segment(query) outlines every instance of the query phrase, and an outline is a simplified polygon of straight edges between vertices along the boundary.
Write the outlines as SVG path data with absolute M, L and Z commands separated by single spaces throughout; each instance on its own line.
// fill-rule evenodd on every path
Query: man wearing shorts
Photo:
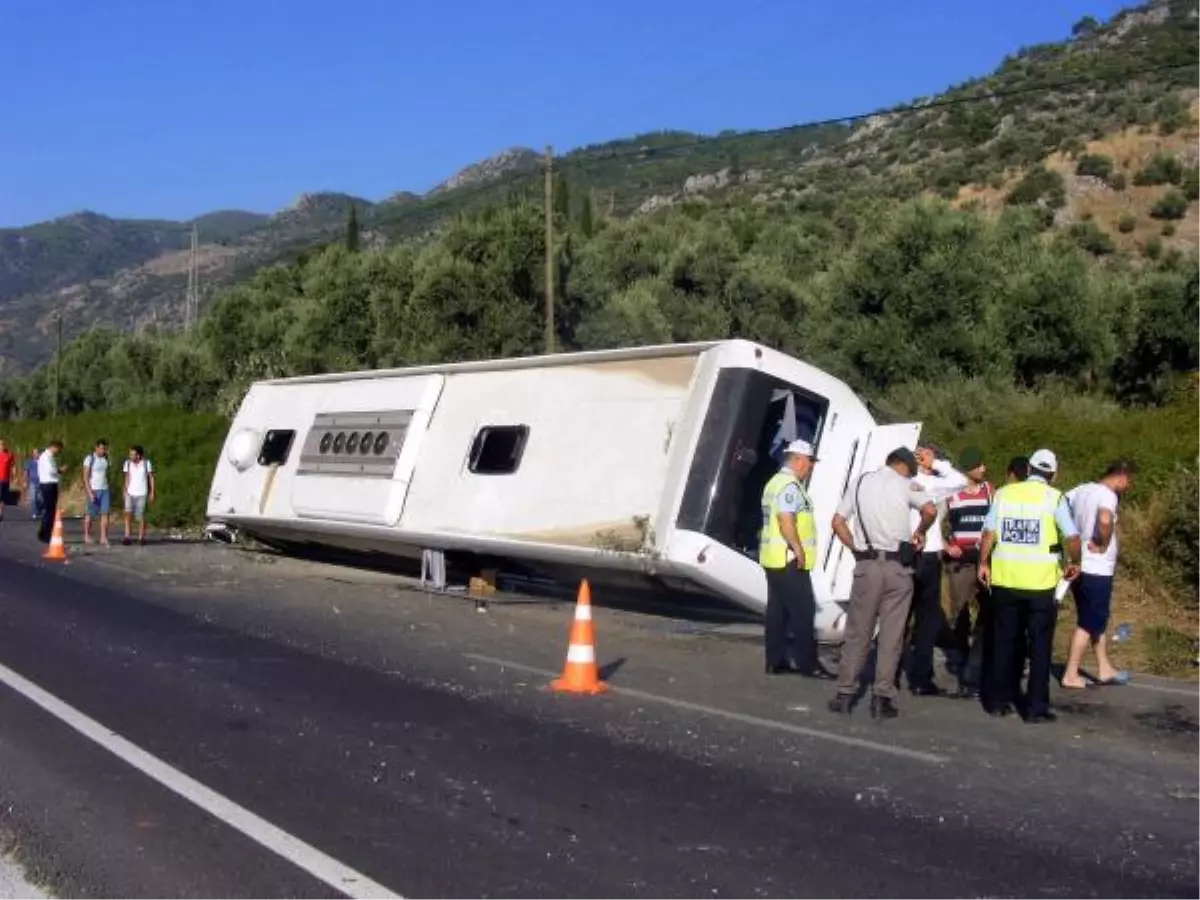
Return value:
M 3 520 L 5 507 L 10 503 L 10 488 L 15 470 L 15 456 L 8 448 L 5 442 L 0 439 L 0 520 Z
M 1128 672 L 1116 670 L 1108 656 L 1105 632 L 1108 626 L 1118 549 L 1116 524 L 1119 497 L 1130 487 L 1135 470 L 1133 463 L 1119 459 L 1110 464 L 1099 481 L 1080 485 L 1066 495 L 1081 536 L 1085 542 L 1082 557 L 1082 573 L 1073 586 L 1078 625 L 1073 634 L 1066 665 L 1061 681 L 1062 688 L 1080 689 L 1088 687 L 1078 668 L 1089 645 L 1094 648 L 1097 662 L 1096 680 L 1102 685 L 1123 684 L 1129 680 Z
M 131 523 L 135 517 L 138 522 L 138 541 L 141 546 L 145 544 L 146 527 L 145 518 L 147 506 L 153 504 L 155 497 L 155 479 L 151 462 L 145 458 L 144 449 L 139 445 L 133 445 L 123 468 L 125 480 L 124 502 L 124 533 L 123 544 L 127 546 L 131 544 Z
M 84 522 L 84 544 L 92 544 L 92 522 L 95 517 L 99 522 L 99 543 L 103 546 L 109 546 L 108 531 L 110 507 L 110 497 L 107 474 L 109 463 L 107 441 L 103 439 L 96 441 L 93 452 L 84 459 L 84 484 L 88 499 Z

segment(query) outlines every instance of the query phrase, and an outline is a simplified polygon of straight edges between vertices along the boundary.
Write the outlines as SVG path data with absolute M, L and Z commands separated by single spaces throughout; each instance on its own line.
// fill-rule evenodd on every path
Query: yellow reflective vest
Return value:
M 1058 490 L 1043 482 L 1031 480 L 1007 485 L 997 490 L 994 501 L 995 521 L 995 541 L 991 558 L 991 583 L 997 587 L 1033 591 L 1054 589 L 1062 573 L 1060 554 L 1052 550 L 1059 542 L 1055 513 L 1062 496 Z
M 760 533 L 759 560 L 761 567 L 772 569 L 782 569 L 788 565 L 789 548 L 780 528 L 778 517 L 778 501 L 785 490 L 794 485 L 803 499 L 801 511 L 795 513 L 797 533 L 805 556 L 803 568 L 807 571 L 814 568 L 817 551 L 815 522 L 810 501 L 802 484 L 791 472 L 779 471 L 769 480 L 762 495 L 763 526 Z

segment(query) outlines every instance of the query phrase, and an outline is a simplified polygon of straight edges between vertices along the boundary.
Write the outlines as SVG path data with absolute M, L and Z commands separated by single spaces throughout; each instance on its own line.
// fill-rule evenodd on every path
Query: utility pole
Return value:
M 545 241 L 545 353 L 555 353 L 554 294 L 555 282 L 553 218 L 553 153 L 551 145 L 547 145 L 545 151 L 544 197 Z
M 54 396 L 53 413 L 52 418 L 57 418 L 59 413 L 60 399 L 61 370 L 62 354 L 62 327 L 63 327 L 61 310 L 56 315 L 56 358 L 54 382 Z
M 189 331 L 194 318 L 198 316 L 198 237 L 196 225 L 192 226 L 187 291 L 185 299 L 184 324 L 184 331 Z

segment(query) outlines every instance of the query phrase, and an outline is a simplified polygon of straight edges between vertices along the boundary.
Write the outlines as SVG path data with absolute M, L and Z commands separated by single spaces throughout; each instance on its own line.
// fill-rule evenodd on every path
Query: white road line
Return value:
M 1128 687 L 1152 691 L 1169 694 L 1185 696 L 1196 698 L 1200 695 L 1200 689 L 1186 689 L 1148 684 L 1131 680 L 1123 687 Z
M 0 681 L 130 765 L 256 842 L 338 891 L 352 898 L 401 898 L 396 893 L 284 831 L 165 763 L 5 666 L 0 665 Z
M 701 704 L 651 693 L 627 687 L 609 684 L 610 692 L 686 710 L 724 718 L 743 723 L 851 746 L 933 764 L 949 763 L 949 758 L 931 753 L 797 725 L 790 723 L 708 706 Z M 552 678 L 557 677 L 559 673 L 523 664 L 483 655 L 467 653 L 464 657 L 470 659 L 531 674 Z

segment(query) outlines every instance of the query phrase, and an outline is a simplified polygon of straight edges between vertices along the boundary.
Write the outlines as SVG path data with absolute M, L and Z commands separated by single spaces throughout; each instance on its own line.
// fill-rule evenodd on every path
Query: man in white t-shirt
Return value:
M 99 522 L 100 541 L 101 546 L 109 546 L 108 531 L 110 508 L 110 495 L 108 485 L 108 470 L 109 462 L 107 440 L 101 439 L 95 443 L 93 452 L 84 458 L 84 485 L 87 497 L 87 504 L 84 520 L 84 542 L 88 544 L 92 543 L 92 521 L 95 517 Z
M 1080 485 L 1065 494 L 1083 542 L 1081 576 L 1073 584 L 1077 621 L 1061 683 L 1064 688 L 1079 689 L 1087 687 L 1087 681 L 1081 676 L 1079 668 L 1088 646 L 1094 647 L 1097 661 L 1096 679 L 1101 685 L 1122 684 L 1128 682 L 1128 673 L 1114 668 L 1108 656 L 1105 633 L 1108 625 L 1118 550 L 1117 513 L 1119 498 L 1131 485 L 1136 468 L 1128 460 L 1118 460 L 1110 464 L 1099 481 Z
M 152 464 L 145 456 L 143 448 L 139 445 L 133 445 L 123 468 L 125 480 L 124 498 L 124 533 L 123 544 L 127 546 L 131 544 L 131 520 L 136 517 L 138 521 L 138 543 L 145 545 L 146 526 L 145 517 L 147 506 L 153 504 L 156 494 L 156 481 Z

